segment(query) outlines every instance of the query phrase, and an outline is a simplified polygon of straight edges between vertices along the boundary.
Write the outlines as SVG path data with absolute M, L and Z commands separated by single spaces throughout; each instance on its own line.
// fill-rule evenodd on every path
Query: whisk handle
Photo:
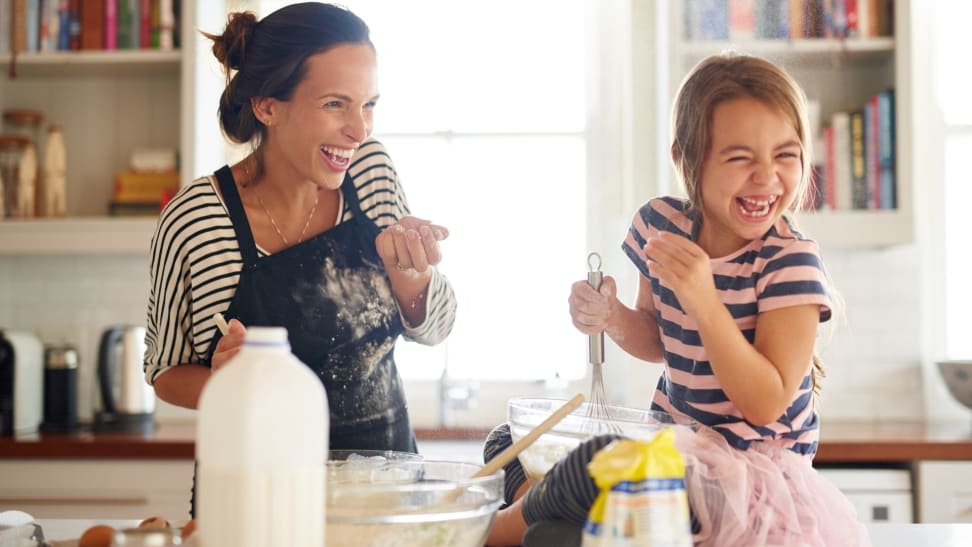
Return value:
M 604 335 L 603 331 L 601 333 L 589 335 L 589 350 L 588 355 L 589 363 L 594 364 L 603 364 L 604 360 Z M 599 290 L 602 282 L 603 276 L 602 271 L 588 271 L 588 282 L 595 290 Z

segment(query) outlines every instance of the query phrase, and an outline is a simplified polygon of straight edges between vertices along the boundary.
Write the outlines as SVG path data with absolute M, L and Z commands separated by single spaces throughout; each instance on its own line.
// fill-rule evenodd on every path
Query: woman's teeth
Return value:
M 326 146 L 321 147 L 323 153 L 327 155 L 335 164 L 342 165 L 347 165 L 354 154 L 354 149 L 343 149 Z
M 772 206 L 777 200 L 779 196 L 771 196 L 766 199 L 757 199 L 742 197 L 736 199 L 740 206 L 740 212 L 745 216 L 755 218 L 766 216 L 770 211 Z

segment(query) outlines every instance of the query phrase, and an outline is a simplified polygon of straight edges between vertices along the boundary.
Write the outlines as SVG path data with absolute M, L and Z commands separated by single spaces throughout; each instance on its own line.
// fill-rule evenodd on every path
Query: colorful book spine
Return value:
M 109 50 L 115 50 L 118 46 L 117 31 L 118 33 L 118 0 L 104 0 L 104 49 Z
M 117 0 L 117 49 L 128 49 L 132 48 L 131 31 L 132 31 L 131 22 L 130 0 Z
M 139 6 L 138 11 L 139 19 L 139 47 L 142 49 L 150 49 L 152 46 L 152 0 L 139 0 Z
M 865 153 L 866 157 L 865 165 L 868 190 L 868 209 L 881 209 L 880 201 L 881 197 L 879 172 L 878 139 L 877 99 L 874 95 L 864 106 Z
M 25 14 L 26 18 L 26 32 L 27 42 L 25 51 L 32 52 L 36 52 L 40 51 L 40 0 L 26 0 L 26 10 Z
M 849 113 L 850 127 L 851 161 L 851 173 L 852 195 L 851 205 L 853 209 L 868 209 L 868 190 L 865 164 L 866 166 L 864 127 L 864 115 L 863 110 L 857 110 Z
M 879 134 L 879 155 L 881 202 L 881 209 L 897 209 L 896 173 L 894 94 L 894 90 L 890 89 L 877 94 L 878 104 Z

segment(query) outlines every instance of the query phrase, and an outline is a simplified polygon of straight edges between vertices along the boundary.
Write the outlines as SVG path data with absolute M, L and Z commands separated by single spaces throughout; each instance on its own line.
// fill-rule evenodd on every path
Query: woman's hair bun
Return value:
M 250 39 L 258 22 L 254 13 L 246 11 L 247 12 L 233 12 L 228 15 L 227 25 L 222 35 L 217 37 L 213 37 L 213 52 L 218 61 L 223 65 L 232 70 L 239 70 L 244 58 L 246 46 Z

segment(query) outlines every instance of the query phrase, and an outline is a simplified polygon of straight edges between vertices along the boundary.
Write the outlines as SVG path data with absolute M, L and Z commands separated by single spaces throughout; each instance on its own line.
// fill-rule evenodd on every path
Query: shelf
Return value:
M 0 54 L 0 66 L 8 79 L 15 79 L 21 77 L 101 76 L 159 74 L 178 75 L 182 55 L 180 50 L 161 51 L 157 50 L 94 50 L 90 51 L 75 51 L 24 53 L 18 54 L 15 61 L 10 53 Z M 11 78 L 10 68 L 11 62 L 15 62 L 15 76 Z
M 157 217 L 75 217 L 62 219 L 16 220 L 7 219 L 0 222 L 0 255 L 145 254 L 149 254 L 151 238 L 157 223 Z
M 844 211 L 801 212 L 796 215 L 798 227 L 809 238 L 819 242 L 824 252 L 828 249 L 844 249 L 881 248 L 912 243 L 914 239 L 912 216 L 899 210 L 852 210 Z
M 769 40 L 721 41 L 698 41 L 686 42 L 681 45 L 681 52 L 686 59 L 699 58 L 731 49 L 746 53 L 787 61 L 796 59 L 804 63 L 816 62 L 830 64 L 845 61 L 862 62 L 884 60 L 893 55 L 896 41 L 891 37 L 876 38 L 843 40 L 834 39 Z

